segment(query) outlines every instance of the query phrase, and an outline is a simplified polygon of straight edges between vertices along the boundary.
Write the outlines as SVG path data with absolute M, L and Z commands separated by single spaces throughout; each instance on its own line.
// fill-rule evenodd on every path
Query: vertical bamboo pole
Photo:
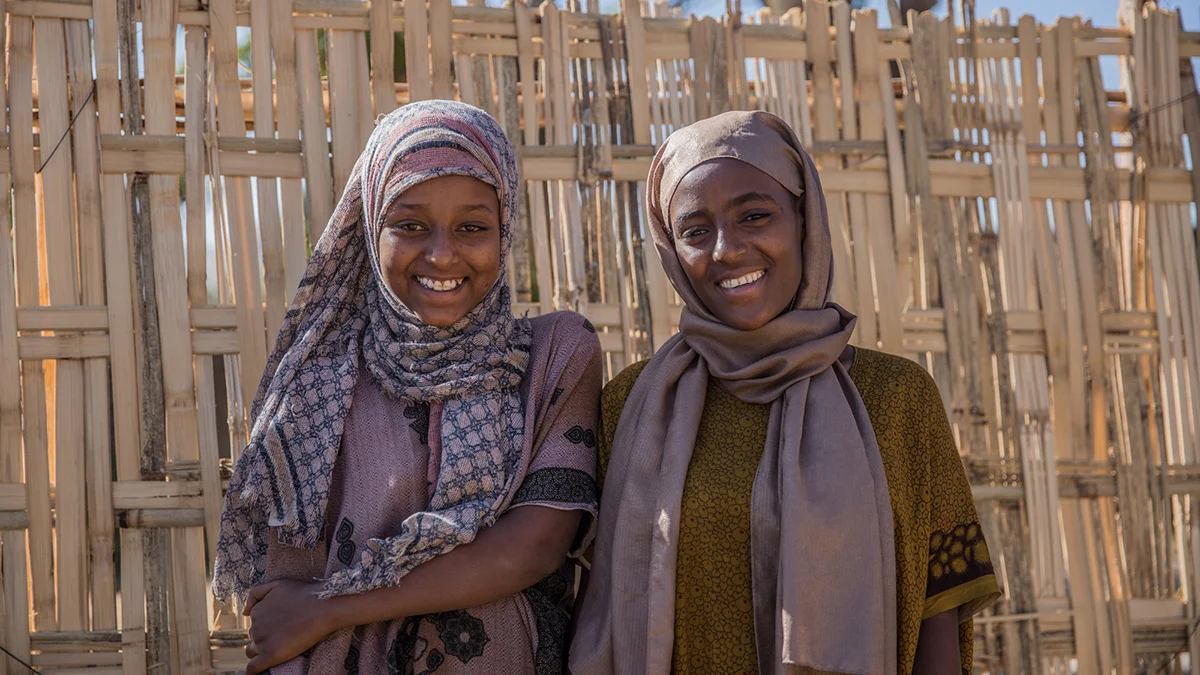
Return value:
M 103 208 L 105 269 L 113 400 L 126 402 L 113 407 L 113 434 L 116 451 L 117 480 L 130 481 L 140 479 L 141 427 L 139 416 L 137 381 L 138 366 L 134 354 L 134 293 L 124 176 L 109 174 L 102 177 L 101 199 Z M 122 672 L 126 675 L 146 673 L 146 655 L 144 563 L 144 539 L 141 531 L 122 529 L 120 533 L 121 561 L 121 592 Z M 103 134 L 119 133 L 121 129 L 120 84 L 118 78 L 118 12 L 116 0 L 93 0 L 93 31 L 97 105 L 99 110 L 99 132 Z
M 432 68 L 432 94 L 435 99 L 453 99 L 452 77 L 451 73 L 453 58 L 452 25 L 452 9 L 450 0 L 429 0 L 429 31 L 430 57 Z
M 279 208 L 278 182 L 275 178 L 257 177 L 255 183 L 264 276 L 266 324 L 266 341 L 271 344 L 282 323 L 290 290 L 285 287 L 284 257 L 282 227 Z M 251 45 L 254 128 L 254 138 L 259 139 L 274 139 L 275 115 L 271 51 L 271 27 L 270 0 L 251 0 Z
M 512 4 L 518 47 L 518 62 L 521 98 L 524 121 L 524 146 L 539 146 L 539 118 L 533 49 L 533 29 L 530 9 L 523 0 L 515 0 Z M 531 236 L 533 247 L 539 309 L 541 313 L 548 313 L 553 308 L 553 283 L 546 217 L 546 201 L 545 182 L 527 181 L 528 208 L 531 218 Z
M 206 232 L 207 216 L 205 174 L 208 159 L 204 139 L 204 116 L 207 109 L 208 66 L 207 39 L 202 27 L 187 27 L 185 35 L 185 156 L 189 254 L 188 269 L 189 274 L 188 299 L 192 308 L 208 305 L 208 291 L 205 276 L 207 252 Z M 220 477 L 217 410 L 213 356 L 195 356 L 200 471 L 205 519 L 208 570 L 216 552 L 220 513 L 223 501 Z M 197 276 L 200 283 L 192 283 Z
M 10 175 L 0 176 L 0 324 L 9 328 L 0 330 L 0 482 L 21 483 L 25 481 L 23 456 L 21 363 L 19 357 L 16 325 L 18 289 L 14 254 L 15 229 L 11 220 Z M 1 559 L 3 579 L 3 637 L 10 650 L 20 659 L 30 661 L 30 606 L 26 532 L 21 530 L 5 531 L 0 538 L 4 551 L 9 551 Z M 7 124 L 8 91 L 5 83 L 0 80 L 0 129 Z M 7 50 L 9 43 L 5 30 L 0 30 L 0 40 L 4 41 L 0 52 L 5 54 L 7 63 L 12 63 Z M 0 17 L 7 8 L 0 2 Z
M 359 101 L 355 79 L 356 58 L 354 33 L 341 30 L 328 30 L 326 36 L 328 75 L 330 134 L 332 142 L 334 190 L 337 195 L 343 194 L 355 162 L 363 147 L 359 125 Z
M 829 12 L 824 3 L 817 0 L 805 0 L 806 42 L 808 49 L 808 60 L 812 65 L 811 75 L 814 121 L 813 138 L 817 142 L 838 140 L 839 134 L 834 85 L 833 60 L 833 46 L 830 36 Z M 874 305 L 862 309 L 858 286 L 860 281 L 854 271 L 844 193 L 827 194 L 827 208 L 833 245 L 834 269 L 842 271 L 837 273 L 832 295 L 835 301 L 860 314 L 872 310 Z M 819 154 L 814 159 L 821 167 L 834 168 L 840 166 L 840 157 L 833 154 Z M 873 346 L 875 332 L 872 318 L 869 334 L 861 326 L 855 332 L 869 335 Z
M 411 101 L 427 100 L 434 97 L 430 75 L 431 69 L 429 43 L 429 32 L 427 0 L 403 0 L 406 77 Z
M 298 37 L 292 26 L 291 0 L 271 0 L 270 10 L 271 20 L 272 49 L 275 63 L 276 113 L 278 124 L 278 135 L 281 140 L 300 140 L 301 106 L 297 83 L 298 64 L 296 58 L 296 44 Z M 290 305 L 307 265 L 307 252 L 304 219 L 304 195 L 300 179 L 281 179 L 281 184 L 285 306 Z M 393 106 L 395 101 L 395 91 L 390 89 Z M 376 3 L 390 8 L 390 2 Z M 391 64 L 391 50 L 386 63 Z M 268 341 L 274 340 L 274 336 L 268 335 Z M 307 153 L 302 153 L 307 164 Z M 391 35 L 389 26 L 387 36 Z
M 91 31 L 86 21 L 67 21 L 66 26 L 72 103 L 71 118 L 75 120 L 72 131 L 77 176 L 76 191 L 80 249 L 81 299 L 84 305 L 97 306 L 105 304 L 100 162 L 94 83 L 92 76 Z M 91 561 L 92 629 L 113 629 L 117 627 L 112 495 L 112 450 L 110 439 L 109 365 L 105 359 L 90 359 L 85 362 L 86 418 L 85 451 L 87 478 L 88 535 Z
M 305 169 L 305 183 L 308 206 L 307 219 L 307 233 L 310 246 L 315 247 L 332 215 L 335 200 L 339 195 L 335 193 L 328 141 L 326 137 L 326 116 L 320 79 L 318 47 L 315 30 L 297 30 L 296 35 L 296 64 L 300 95 L 301 134 Z M 277 0 L 277 20 L 287 24 L 279 32 L 291 30 L 291 0 Z
M 390 113 L 396 106 L 394 59 L 395 42 L 392 27 L 393 6 L 391 0 L 372 0 L 370 9 L 371 31 L 372 35 L 371 46 L 371 80 L 375 111 L 376 115 Z
M 876 306 L 877 294 L 871 260 L 871 241 L 874 237 L 869 226 L 866 200 L 863 194 L 847 193 L 845 197 L 847 208 L 845 215 L 851 242 L 851 257 L 856 288 L 858 292 L 856 303 L 859 320 L 855 331 L 858 344 L 875 349 L 880 345 L 880 329 Z M 839 0 L 833 4 L 836 34 L 835 51 L 840 109 L 841 139 L 859 140 L 858 110 L 856 104 L 854 63 L 851 30 L 851 13 L 849 5 L 843 0 Z M 879 89 L 868 85 L 862 89 L 868 94 Z M 891 327 L 895 329 L 899 327 L 899 315 L 893 315 L 895 321 Z M 845 161 L 840 158 L 835 161 L 838 168 L 845 166 Z M 842 278 L 851 273 L 851 269 L 843 269 Z
M 244 178 L 225 178 L 227 220 L 232 237 L 234 295 L 238 319 L 239 353 L 242 410 L 232 411 L 230 416 L 244 420 L 249 418 L 249 408 L 267 360 L 267 351 L 261 282 L 262 277 L 258 256 L 258 242 L 255 233 L 249 181 Z M 220 135 L 241 138 L 246 133 L 245 116 L 238 83 L 237 67 L 236 0 L 212 0 L 209 11 L 213 61 L 213 71 Z
M 79 285 L 74 273 L 77 265 L 75 212 L 69 201 L 60 197 L 74 193 L 71 146 L 65 143 L 51 156 L 54 144 L 69 133 L 70 114 L 66 84 L 66 48 L 63 22 L 59 19 L 40 19 L 34 23 L 39 105 L 39 128 L 42 140 L 41 154 L 46 242 L 47 276 L 51 305 L 79 305 Z M 55 406 L 54 479 L 56 491 L 56 560 L 59 625 L 64 630 L 84 630 L 88 624 L 87 595 L 86 490 L 83 417 L 83 364 L 72 360 L 62 360 L 57 364 Z
M 163 380 L 166 409 L 168 461 L 199 461 L 197 413 L 186 283 L 177 273 L 184 268 L 177 178 L 171 176 L 155 175 L 150 177 L 156 290 L 160 332 L 162 336 Z M 207 628 L 208 620 L 205 578 L 195 573 L 194 563 L 205 559 L 203 530 L 199 528 L 182 528 L 171 531 L 172 567 L 173 637 L 177 645 L 180 673 L 206 673 L 211 665 Z M 144 8 L 143 30 L 146 58 L 146 129 L 149 134 L 173 135 L 175 131 L 174 88 L 174 40 L 176 31 L 175 6 L 150 5 Z

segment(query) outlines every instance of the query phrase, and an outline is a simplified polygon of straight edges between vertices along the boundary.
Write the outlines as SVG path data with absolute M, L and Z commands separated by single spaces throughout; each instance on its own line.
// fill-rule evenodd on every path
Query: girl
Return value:
M 249 445 L 239 459 L 226 498 L 214 575 L 216 597 L 244 599 L 251 622 L 247 673 L 522 673 L 561 673 L 573 575 L 563 562 L 587 542 L 595 510 L 595 428 L 601 371 L 599 341 L 583 316 L 564 312 L 528 320 L 513 317 L 505 269 L 520 187 L 516 155 L 496 122 L 482 111 L 458 102 L 413 103 L 381 118 L 314 253 L 273 351 L 253 406 L 255 422 Z
M 685 304 L 678 333 L 647 363 L 632 365 L 605 388 L 602 399 L 601 465 L 606 467 L 598 539 L 571 653 L 574 675 L 693 673 L 957 674 L 971 666 L 971 616 L 999 594 L 965 474 L 934 382 L 916 363 L 848 345 L 856 318 L 830 301 L 832 250 L 824 196 L 812 161 L 782 119 L 763 112 L 731 112 L 688 126 L 671 136 L 656 155 L 649 176 L 648 209 L 652 234 L 664 268 Z

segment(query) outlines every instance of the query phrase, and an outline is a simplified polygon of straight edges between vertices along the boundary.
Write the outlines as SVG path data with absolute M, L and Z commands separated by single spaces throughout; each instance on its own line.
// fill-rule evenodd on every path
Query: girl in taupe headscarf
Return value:
M 823 193 L 812 161 L 782 119 L 763 112 L 730 112 L 692 125 L 672 135 L 658 152 L 649 175 L 648 206 L 652 235 L 668 276 L 685 303 L 679 331 L 650 361 L 632 366 L 607 385 L 602 398 L 601 466 L 605 473 L 598 532 L 586 594 L 577 616 L 570 666 L 575 675 L 690 673 L 958 673 L 971 662 L 971 616 L 1000 594 L 967 482 L 936 386 L 917 363 L 848 345 L 856 318 L 829 300 L 833 269 L 830 233 Z

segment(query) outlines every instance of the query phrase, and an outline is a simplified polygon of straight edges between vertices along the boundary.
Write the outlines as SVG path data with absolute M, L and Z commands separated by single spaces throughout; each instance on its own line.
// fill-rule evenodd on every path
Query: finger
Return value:
M 279 583 L 279 581 L 273 581 L 262 584 L 256 586 L 251 589 L 247 602 L 243 610 L 244 616 L 249 616 L 252 608 L 256 604 L 262 599 L 266 597 Z

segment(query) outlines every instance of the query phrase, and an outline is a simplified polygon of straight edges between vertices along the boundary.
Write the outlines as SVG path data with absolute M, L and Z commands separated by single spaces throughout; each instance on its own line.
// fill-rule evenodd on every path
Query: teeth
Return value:
M 418 276 L 417 280 L 425 288 L 436 291 L 450 291 L 455 289 L 466 280 L 462 278 L 449 280 L 438 280 L 426 277 Z
M 723 281 L 719 284 L 722 288 L 731 289 L 755 282 L 765 275 L 765 271 L 761 270 L 733 279 Z

